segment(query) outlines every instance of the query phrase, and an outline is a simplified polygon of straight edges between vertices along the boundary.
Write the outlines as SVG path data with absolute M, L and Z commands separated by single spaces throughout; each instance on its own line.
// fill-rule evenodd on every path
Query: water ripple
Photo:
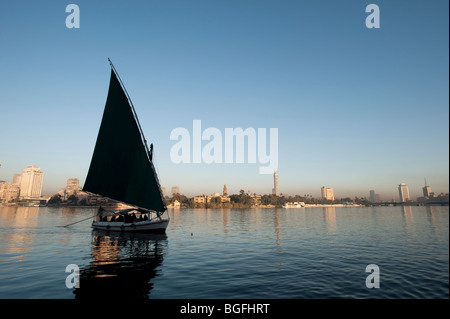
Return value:
M 88 298 L 99 291 L 109 292 L 121 289 L 141 298 L 335 298 L 365 299 L 370 298 L 449 298 L 448 207 L 412 207 L 410 211 L 402 211 L 401 207 L 327 209 L 193 210 L 170 211 L 171 221 L 166 237 L 130 236 L 92 233 L 87 221 L 67 228 L 57 227 L 91 216 L 93 211 L 80 209 L 69 210 L 42 208 L 31 210 L 2 210 L 0 216 L 0 298 Z M 82 289 L 68 289 L 65 285 L 67 264 L 79 264 L 82 277 Z M 380 289 L 368 289 L 365 284 L 368 274 L 365 270 L 370 263 L 380 267 Z

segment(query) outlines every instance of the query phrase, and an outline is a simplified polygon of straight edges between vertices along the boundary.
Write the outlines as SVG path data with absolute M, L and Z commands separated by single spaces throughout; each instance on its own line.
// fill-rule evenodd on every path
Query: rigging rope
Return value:
M 61 227 L 66 227 L 80 222 L 84 221 L 88 219 L 90 219 L 98 215 L 92 215 L 94 216 L 89 217 L 73 223 L 66 225 L 65 225 Z

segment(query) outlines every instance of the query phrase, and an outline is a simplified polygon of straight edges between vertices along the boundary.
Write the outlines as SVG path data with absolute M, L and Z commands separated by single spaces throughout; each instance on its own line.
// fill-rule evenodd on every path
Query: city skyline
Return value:
M 336 197 L 368 197 L 369 190 L 374 190 L 385 200 L 398 197 L 398 184 L 407 183 L 412 199 L 422 195 L 424 175 L 436 192 L 449 193 L 448 50 L 448 2 L 398 2 L 380 1 L 381 27 L 375 30 L 365 27 L 365 4 L 355 0 L 344 2 L 315 2 L 281 3 L 261 0 L 257 6 L 247 3 L 174 2 L 120 3 L 77 1 L 81 14 L 80 29 L 67 29 L 65 5 L 47 1 L 27 5 L 11 2 L 0 4 L 0 25 L 5 32 L 0 36 L 7 50 L 2 51 L 0 85 L 5 89 L 0 97 L 0 180 L 11 182 L 14 174 L 30 165 L 38 165 L 45 172 L 42 193 L 49 195 L 57 192 L 68 178 L 76 177 L 84 185 L 106 98 L 109 73 L 108 56 L 113 60 L 132 98 L 149 143 L 154 143 L 154 159 L 161 185 L 176 185 L 190 196 L 218 191 L 225 182 L 231 195 L 242 189 L 261 194 L 271 194 L 274 176 L 258 174 L 258 164 L 245 163 L 221 164 L 175 164 L 170 160 L 171 131 L 177 127 L 190 128 L 194 120 L 201 120 L 204 128 L 213 127 L 223 132 L 226 127 L 278 128 L 279 193 L 320 196 L 320 187 L 327 185 L 334 189 Z
M 38 198 L 42 196 L 51 196 L 57 194 L 62 195 L 62 191 L 66 189 L 82 189 L 78 178 L 68 178 L 64 188 L 59 187 L 58 192 L 46 194 L 41 194 L 42 190 L 43 178 L 44 173 L 41 171 L 39 166 L 32 165 L 22 170 L 22 174 L 14 174 L 11 182 L 0 180 L 0 183 L 5 183 L 11 186 L 17 186 L 18 190 L 17 196 L 21 198 Z M 409 187 L 404 183 L 399 184 L 397 188 L 398 193 L 397 198 L 393 195 L 382 198 L 379 193 L 375 193 L 375 190 L 369 190 L 369 196 L 360 195 L 360 198 L 365 198 L 373 203 L 380 202 L 403 202 L 414 201 L 429 197 L 433 195 L 448 194 L 448 192 L 440 191 L 434 193 L 424 178 L 425 183 L 420 192 L 415 192 L 410 196 Z M 265 192 L 259 193 L 241 188 L 229 194 L 239 194 L 243 189 L 245 193 L 251 194 L 268 195 L 270 194 L 280 196 L 293 196 L 297 195 L 301 196 L 317 198 L 334 201 L 336 199 L 353 198 L 358 196 L 348 194 L 336 197 L 334 195 L 334 188 L 322 186 L 319 197 L 311 194 L 315 192 L 303 193 L 278 193 L 274 190 L 278 190 L 278 173 L 276 170 L 273 175 L 273 182 L 274 186 L 270 192 Z M 200 193 L 195 193 L 189 190 L 185 193 L 180 191 L 179 186 L 171 186 L 171 191 L 170 195 L 165 193 L 166 186 L 161 185 L 162 192 L 164 196 L 172 197 L 176 194 L 181 194 L 193 198 L 207 194 L 218 194 L 217 189 L 208 190 Z M 37 173 L 38 180 L 34 184 L 33 196 L 29 196 L 31 181 Z M 224 184 L 222 192 L 226 197 L 228 193 L 226 184 Z M 21 178 L 26 175 L 26 179 Z

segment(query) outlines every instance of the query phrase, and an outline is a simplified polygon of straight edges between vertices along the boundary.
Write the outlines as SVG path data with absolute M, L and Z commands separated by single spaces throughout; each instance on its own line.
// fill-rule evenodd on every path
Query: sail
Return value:
M 83 190 L 119 201 L 127 204 L 161 212 L 165 211 L 166 207 L 157 176 L 153 165 L 149 158 L 141 136 L 139 128 L 126 95 L 121 86 L 113 69 L 112 68 L 108 95 L 99 132 L 89 170 Z

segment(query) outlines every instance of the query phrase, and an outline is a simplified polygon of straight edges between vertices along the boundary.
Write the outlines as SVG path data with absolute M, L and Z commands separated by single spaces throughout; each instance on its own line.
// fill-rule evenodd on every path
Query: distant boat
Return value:
M 91 226 L 95 229 L 115 231 L 152 232 L 165 232 L 170 220 L 162 217 L 167 208 L 158 178 L 152 161 L 153 151 L 153 143 L 149 149 L 132 102 L 112 62 L 108 58 L 111 68 L 110 85 L 102 120 L 87 177 L 82 191 L 84 191 L 99 195 L 126 204 L 132 208 L 123 209 L 118 211 L 104 209 L 100 207 Z
M 300 208 L 305 207 L 305 203 L 303 202 L 288 202 L 283 205 L 283 208 Z

